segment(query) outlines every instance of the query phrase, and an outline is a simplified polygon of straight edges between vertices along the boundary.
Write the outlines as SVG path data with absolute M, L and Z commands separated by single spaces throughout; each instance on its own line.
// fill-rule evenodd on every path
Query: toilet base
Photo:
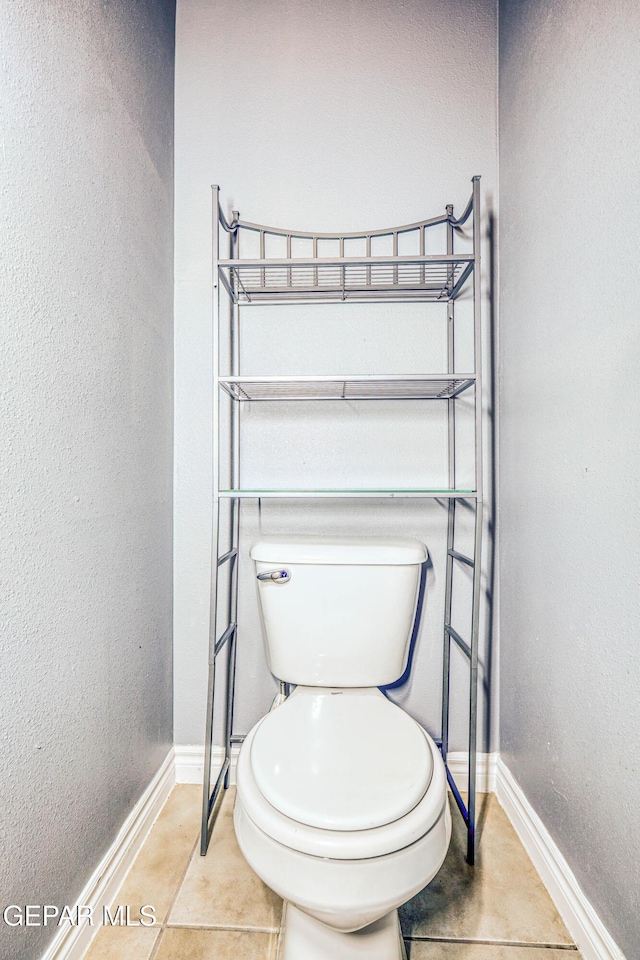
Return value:
M 392 911 L 377 921 L 359 930 L 346 933 L 332 928 L 303 912 L 291 903 L 287 903 L 284 930 L 282 960 L 349 960 L 406 960 L 406 954 L 401 934 L 397 910 Z

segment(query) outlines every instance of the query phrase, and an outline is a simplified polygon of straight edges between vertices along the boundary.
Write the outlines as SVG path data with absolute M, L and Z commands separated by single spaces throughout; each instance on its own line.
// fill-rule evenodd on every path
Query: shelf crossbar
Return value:
M 227 628 L 215 644 L 213 656 L 216 657 L 226 644 L 236 632 L 237 627 L 236 623 L 232 623 Z
M 392 268 L 404 265 L 416 265 L 441 264 L 445 265 L 468 264 L 473 265 L 474 255 L 450 254 L 427 254 L 411 256 L 361 257 L 301 258 L 283 258 L 267 257 L 247 259 L 219 259 L 218 264 L 220 270 L 270 269 L 307 268 L 325 268 L 349 266 L 376 266 Z
M 468 831 L 470 827 L 470 818 L 468 809 L 463 800 L 458 787 L 448 766 L 445 761 L 445 766 L 447 779 L 456 803 L 461 814 Z
M 450 624 L 445 624 L 445 629 L 448 634 L 467 657 L 470 661 L 472 657 L 472 652 L 470 646 Z
M 237 549 L 233 548 L 222 555 L 218 558 L 217 563 L 218 567 L 222 566 L 224 563 L 237 557 Z
M 448 550 L 448 556 L 449 556 L 471 567 L 474 567 L 474 561 L 470 558 L 455 550 Z
M 294 489 L 286 490 L 264 489 L 222 489 L 217 492 L 219 497 L 224 499 L 299 498 L 325 498 L 330 499 L 353 498 L 414 498 L 449 499 L 453 498 L 475 500 L 478 493 L 474 490 L 426 489 L 389 489 L 385 490 L 369 489 L 358 490 L 345 488 L 333 490 L 321 489 Z

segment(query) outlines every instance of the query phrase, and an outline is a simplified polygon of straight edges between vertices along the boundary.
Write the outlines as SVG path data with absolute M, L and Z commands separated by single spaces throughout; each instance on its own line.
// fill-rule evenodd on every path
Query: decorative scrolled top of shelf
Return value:
M 218 205 L 218 213 L 219 221 L 225 231 L 231 234 L 236 232 L 240 222 L 237 216 L 233 217 L 229 224 L 219 203 Z
M 457 227 L 464 224 L 473 210 L 473 192 L 460 218 L 453 217 L 453 205 L 448 205 L 444 214 L 435 217 L 396 226 L 351 232 L 337 231 L 333 232 L 319 231 L 310 231 L 282 228 L 240 219 L 235 210 L 232 220 L 228 221 L 220 205 L 218 205 L 219 220 L 226 232 L 233 233 L 243 229 L 270 236 L 301 240 L 305 239 L 342 241 L 349 240 L 367 240 L 378 237 L 397 236 L 447 223 Z M 480 180 L 475 175 L 473 181 Z
M 217 259 L 219 277 L 233 302 L 237 304 L 339 301 L 446 301 L 458 298 L 474 267 L 475 253 L 455 252 L 453 234 L 470 217 L 478 191 L 478 178 L 474 178 L 472 196 L 461 217 L 455 218 L 450 204 L 442 215 L 393 227 L 351 232 L 307 231 L 274 227 L 241 219 L 235 210 L 229 222 L 218 203 L 218 216 L 221 227 L 231 235 L 228 259 Z M 429 230 L 444 227 L 433 236 Z
M 244 229 L 270 236 L 274 236 L 299 240 L 307 239 L 314 240 L 365 240 L 369 238 L 399 235 L 438 225 L 450 221 L 447 213 L 436 217 L 392 227 L 348 232 L 305 231 L 294 229 L 279 228 L 240 219 L 234 220 L 229 225 L 220 209 L 221 224 L 230 232 L 237 229 Z
M 449 224 L 454 227 L 461 227 L 467 220 L 473 210 L 474 204 L 474 193 L 472 192 L 466 207 L 462 214 L 458 219 L 453 216 L 453 206 L 447 207 L 448 215 L 447 219 Z M 471 179 L 474 184 L 480 181 L 480 176 L 475 176 Z

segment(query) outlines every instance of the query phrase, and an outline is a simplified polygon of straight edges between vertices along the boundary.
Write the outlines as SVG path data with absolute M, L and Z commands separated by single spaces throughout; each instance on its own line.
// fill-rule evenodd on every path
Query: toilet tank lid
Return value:
M 342 565 L 410 565 L 423 563 L 427 558 L 427 550 L 422 542 L 413 538 L 402 538 L 380 537 L 376 538 L 340 537 L 284 536 L 278 537 L 274 536 L 265 538 L 252 546 L 250 552 L 251 559 L 276 563 L 288 563 Z

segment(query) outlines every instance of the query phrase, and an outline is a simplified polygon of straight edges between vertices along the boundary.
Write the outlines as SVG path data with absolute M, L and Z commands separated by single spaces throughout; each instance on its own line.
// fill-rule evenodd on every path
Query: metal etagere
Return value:
M 232 746 L 244 740 L 233 729 L 237 637 L 239 528 L 241 501 L 247 498 L 429 498 L 448 501 L 447 544 L 443 642 L 442 728 L 439 743 L 446 766 L 449 784 L 468 830 L 467 861 L 474 864 L 476 844 L 476 749 L 483 500 L 482 392 L 480 281 L 480 177 L 474 177 L 471 197 L 462 215 L 456 219 L 451 204 L 441 216 L 393 228 L 359 233 L 333 234 L 282 230 L 242 220 L 235 210 L 229 222 L 220 207 L 219 187 L 213 187 L 213 516 L 208 683 L 201 844 L 201 854 L 206 855 L 212 828 L 212 814 L 221 789 L 228 787 Z M 246 489 L 241 484 L 240 441 L 241 410 L 245 404 L 264 401 L 379 400 L 434 400 L 447 403 L 447 486 L 382 489 Z M 332 302 L 447 303 L 447 370 L 437 375 L 242 376 L 240 372 L 240 310 L 255 304 L 298 304 Z M 466 804 L 448 766 L 451 641 L 464 653 L 470 668 L 469 724 L 469 762 Z M 475 461 L 473 482 L 460 487 L 456 481 L 456 400 L 462 395 L 474 395 Z M 456 299 L 470 292 L 473 302 L 473 371 L 457 372 L 454 359 Z M 451 624 L 455 564 L 472 568 L 471 635 L 465 640 Z M 225 650 L 224 759 L 212 789 L 211 781 L 217 660 Z M 475 510 L 474 542 L 470 557 L 456 549 L 456 508 L 462 500 Z M 446 252 L 428 254 L 430 233 L 436 226 L 446 231 Z M 456 252 L 457 233 L 471 219 L 472 252 Z M 225 566 L 226 624 L 218 623 L 220 574 Z M 221 505 L 228 501 L 228 549 L 221 553 Z M 227 396 L 225 451 L 221 449 L 221 395 Z M 228 244 L 228 257 L 220 257 L 225 236 Z M 378 252 L 381 241 L 391 250 L 383 256 Z M 221 297 L 228 296 L 228 305 L 221 311 Z M 243 256 L 245 245 L 253 251 L 250 257 Z M 230 374 L 221 374 L 222 360 Z

